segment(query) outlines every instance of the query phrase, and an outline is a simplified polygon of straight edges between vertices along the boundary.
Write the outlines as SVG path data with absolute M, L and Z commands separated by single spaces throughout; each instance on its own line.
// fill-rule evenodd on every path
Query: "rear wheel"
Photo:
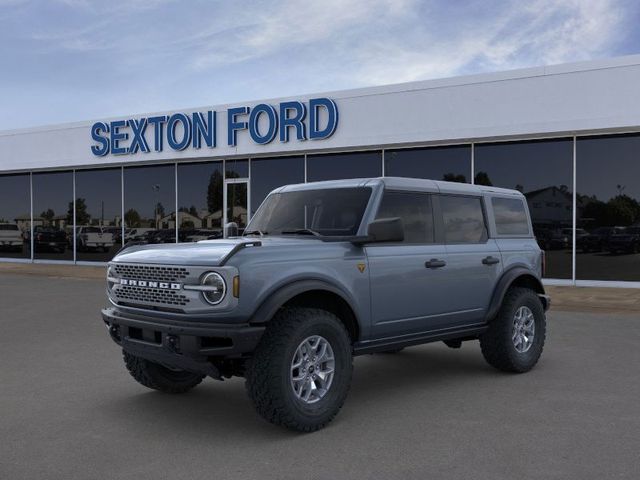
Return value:
M 348 333 L 339 318 L 329 312 L 320 309 L 296 307 L 281 309 L 270 322 L 248 366 L 246 374 L 246 385 L 247 391 L 258 413 L 269 422 L 299 431 L 308 432 L 322 428 L 334 418 L 345 401 L 351 381 L 352 367 L 351 341 Z
M 169 368 L 123 351 L 124 360 L 127 368 L 132 377 L 139 383 L 148 388 L 157 390 L 166 393 L 185 393 L 201 383 L 204 377 L 203 375 L 182 370 Z
M 479 337 L 482 354 L 488 363 L 499 370 L 520 373 L 530 370 L 538 361 L 543 349 L 546 333 L 546 322 L 545 313 L 541 302 L 536 293 L 530 289 L 515 287 L 510 289 L 505 296 L 502 307 L 497 315 L 491 322 L 487 331 Z

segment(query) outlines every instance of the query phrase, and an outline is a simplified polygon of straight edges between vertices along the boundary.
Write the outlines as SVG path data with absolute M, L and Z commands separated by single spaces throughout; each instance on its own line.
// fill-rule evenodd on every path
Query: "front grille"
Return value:
M 159 266 L 136 265 L 116 264 L 114 268 L 118 277 L 130 279 L 136 279 L 153 281 L 172 282 L 177 282 L 186 278 L 189 276 L 189 271 L 185 268 L 181 267 Z
M 175 290 L 164 288 L 157 288 L 132 285 L 125 285 L 116 282 L 111 291 L 112 298 L 119 304 L 134 306 L 152 306 L 156 308 L 174 309 L 186 306 L 190 303 L 190 299 L 183 290 Z M 120 264 L 116 263 L 111 265 L 113 277 L 149 282 L 182 283 L 192 274 L 189 269 L 177 266 L 143 265 L 139 264 Z
M 176 291 L 172 290 L 149 288 L 124 285 L 120 285 L 113 291 L 118 301 L 135 304 L 142 302 L 146 303 L 176 306 L 184 306 L 188 304 L 190 300 L 185 296 Z

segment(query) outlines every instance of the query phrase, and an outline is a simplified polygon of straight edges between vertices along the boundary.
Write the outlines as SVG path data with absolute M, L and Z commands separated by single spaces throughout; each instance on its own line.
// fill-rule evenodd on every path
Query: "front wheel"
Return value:
M 502 306 L 496 317 L 492 320 L 487 331 L 480 336 L 480 343 L 482 354 L 488 363 L 499 370 L 520 373 L 528 371 L 535 366 L 541 355 L 546 337 L 546 321 L 544 309 L 540 300 L 535 292 L 529 289 L 515 287 L 510 289 L 505 296 Z
M 258 413 L 269 422 L 302 432 L 315 431 L 327 425 L 336 415 L 346 399 L 352 376 L 352 354 L 350 337 L 340 319 L 331 313 L 320 309 L 296 307 L 281 309 L 270 322 L 248 366 L 246 377 L 246 389 Z
M 201 383 L 204 377 L 203 375 L 182 370 L 169 368 L 123 351 L 124 360 L 127 368 L 132 377 L 139 383 L 148 388 L 157 390 L 166 393 L 185 393 Z

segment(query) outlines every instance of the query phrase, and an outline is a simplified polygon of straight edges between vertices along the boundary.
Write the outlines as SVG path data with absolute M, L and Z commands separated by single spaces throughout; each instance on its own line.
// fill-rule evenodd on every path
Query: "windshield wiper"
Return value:
M 243 236 L 256 235 L 263 236 L 267 235 L 267 232 L 262 232 L 261 230 L 257 229 L 255 230 L 245 231 L 243 234 Z
M 306 228 L 302 228 L 300 229 L 288 230 L 284 230 L 280 233 L 285 234 L 290 234 L 307 235 L 311 235 L 319 237 L 323 236 L 318 232 L 314 230 Z

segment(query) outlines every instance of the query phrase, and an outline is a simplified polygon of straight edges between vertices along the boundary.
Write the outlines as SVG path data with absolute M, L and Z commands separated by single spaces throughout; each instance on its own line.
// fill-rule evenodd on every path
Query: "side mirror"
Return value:
M 402 220 L 398 217 L 392 218 L 383 218 L 375 220 L 368 225 L 368 242 L 372 243 L 387 242 L 402 242 L 404 239 L 404 229 Z

